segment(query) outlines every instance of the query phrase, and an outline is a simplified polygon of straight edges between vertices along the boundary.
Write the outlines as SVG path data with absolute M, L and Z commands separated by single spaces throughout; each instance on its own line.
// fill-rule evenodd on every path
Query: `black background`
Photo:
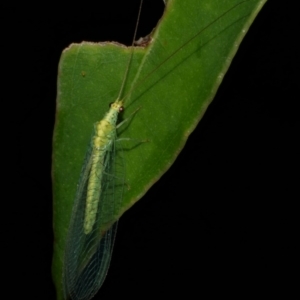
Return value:
M 296 205 L 299 200 L 299 105 L 299 69 L 297 45 L 298 34 L 296 8 L 283 6 L 283 1 L 269 1 L 264 7 L 245 38 L 214 100 L 172 167 L 150 190 L 147 195 L 121 217 L 111 266 L 107 278 L 96 299 L 114 299 L 121 296 L 136 299 L 149 299 L 156 296 L 189 298 L 195 295 L 235 294 L 241 286 L 245 295 L 262 287 L 265 292 L 292 291 L 296 282 L 291 273 L 295 267 L 296 242 L 299 237 L 296 233 Z M 113 40 L 130 45 L 135 22 L 137 9 L 135 1 L 113 1 L 109 3 L 93 5 L 83 3 L 72 12 L 53 6 L 6 8 L 2 9 L 3 34 L 2 43 L 3 74 L 7 82 L 2 87 L 9 92 L 4 97 L 2 115 L 6 125 L 2 132 L 13 138 L 14 143 L 3 141 L 11 151 L 5 164 L 18 163 L 13 169 L 13 176 L 7 175 L 13 187 L 3 194 L 3 201 L 8 199 L 8 213 L 3 212 L 4 230 L 13 242 L 2 242 L 12 258 L 2 262 L 10 267 L 5 278 L 15 286 L 9 289 L 10 298 L 55 299 L 55 290 L 51 280 L 52 243 L 51 147 L 55 110 L 57 68 L 61 51 L 72 42 Z M 145 36 L 155 25 L 163 10 L 162 0 L 150 0 L 143 8 L 138 36 Z

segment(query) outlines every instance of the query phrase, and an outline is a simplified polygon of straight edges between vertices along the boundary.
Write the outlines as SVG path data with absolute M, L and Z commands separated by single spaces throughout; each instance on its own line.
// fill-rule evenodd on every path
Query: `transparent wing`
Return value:
M 117 208 L 122 198 L 124 183 L 124 163 L 122 153 L 122 149 L 116 147 L 115 139 L 114 138 L 107 148 L 104 160 L 102 187 L 97 213 L 96 221 L 90 234 L 84 234 L 84 224 L 85 204 L 88 180 L 91 167 L 91 156 L 92 148 L 88 150 L 82 170 L 73 207 L 70 225 L 67 238 L 64 261 L 64 274 L 63 274 L 65 298 L 76 300 L 88 300 L 99 290 L 105 278 L 110 262 L 118 222 L 114 222 Z

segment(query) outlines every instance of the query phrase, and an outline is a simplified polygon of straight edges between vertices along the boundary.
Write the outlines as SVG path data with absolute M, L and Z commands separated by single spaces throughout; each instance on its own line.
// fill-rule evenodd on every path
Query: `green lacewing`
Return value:
M 123 111 L 124 102 L 134 89 L 148 79 L 156 70 L 179 52 L 182 48 L 195 39 L 206 29 L 229 12 L 248 0 L 240 2 L 222 14 L 196 34 L 188 39 L 176 50 L 133 86 L 128 93 L 122 95 L 133 52 L 127 66 L 122 85 L 117 99 L 110 105 L 110 109 L 102 119 L 94 125 L 94 131 L 83 165 L 74 202 L 65 251 L 63 275 L 65 298 L 75 300 L 83 299 L 87 300 L 92 298 L 100 288 L 105 278 L 110 262 L 118 222 L 111 224 L 110 222 L 115 214 L 114 210 L 116 203 L 122 201 L 123 188 L 125 184 L 124 172 L 122 171 L 124 167 L 122 152 L 118 145 L 117 138 L 117 130 L 127 119 L 117 125 L 118 114 Z

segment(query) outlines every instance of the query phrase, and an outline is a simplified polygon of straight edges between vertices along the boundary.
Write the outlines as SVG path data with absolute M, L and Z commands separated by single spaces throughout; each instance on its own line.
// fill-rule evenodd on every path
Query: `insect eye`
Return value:
M 119 109 L 119 113 L 120 112 L 124 111 L 124 107 L 122 105 Z

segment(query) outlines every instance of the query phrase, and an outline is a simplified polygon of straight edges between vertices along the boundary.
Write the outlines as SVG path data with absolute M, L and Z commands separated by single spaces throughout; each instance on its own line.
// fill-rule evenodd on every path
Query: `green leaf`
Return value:
M 126 177 L 127 185 L 121 205 L 117 209 L 119 213 L 116 219 L 141 198 L 172 164 L 183 147 L 189 135 L 197 125 L 215 94 L 243 37 L 266 0 L 228 1 L 204 0 L 169 0 L 164 15 L 152 36 L 152 40 L 146 48 L 137 48 L 134 53 L 123 95 L 126 97 L 124 114 L 121 118 L 125 118 L 140 108 L 132 120 L 118 130 L 119 137 L 129 137 L 137 141 L 123 143 L 126 166 Z M 57 100 L 57 111 L 53 147 L 54 230 L 55 234 L 53 273 L 59 299 L 63 299 L 61 282 L 64 247 L 74 198 L 83 160 L 93 131 L 93 124 L 101 119 L 108 110 L 109 104 L 117 98 L 127 65 L 131 49 L 121 45 L 110 43 L 85 43 L 73 44 L 62 53 L 59 68 Z M 137 142 L 146 139 L 150 141 L 146 143 Z

